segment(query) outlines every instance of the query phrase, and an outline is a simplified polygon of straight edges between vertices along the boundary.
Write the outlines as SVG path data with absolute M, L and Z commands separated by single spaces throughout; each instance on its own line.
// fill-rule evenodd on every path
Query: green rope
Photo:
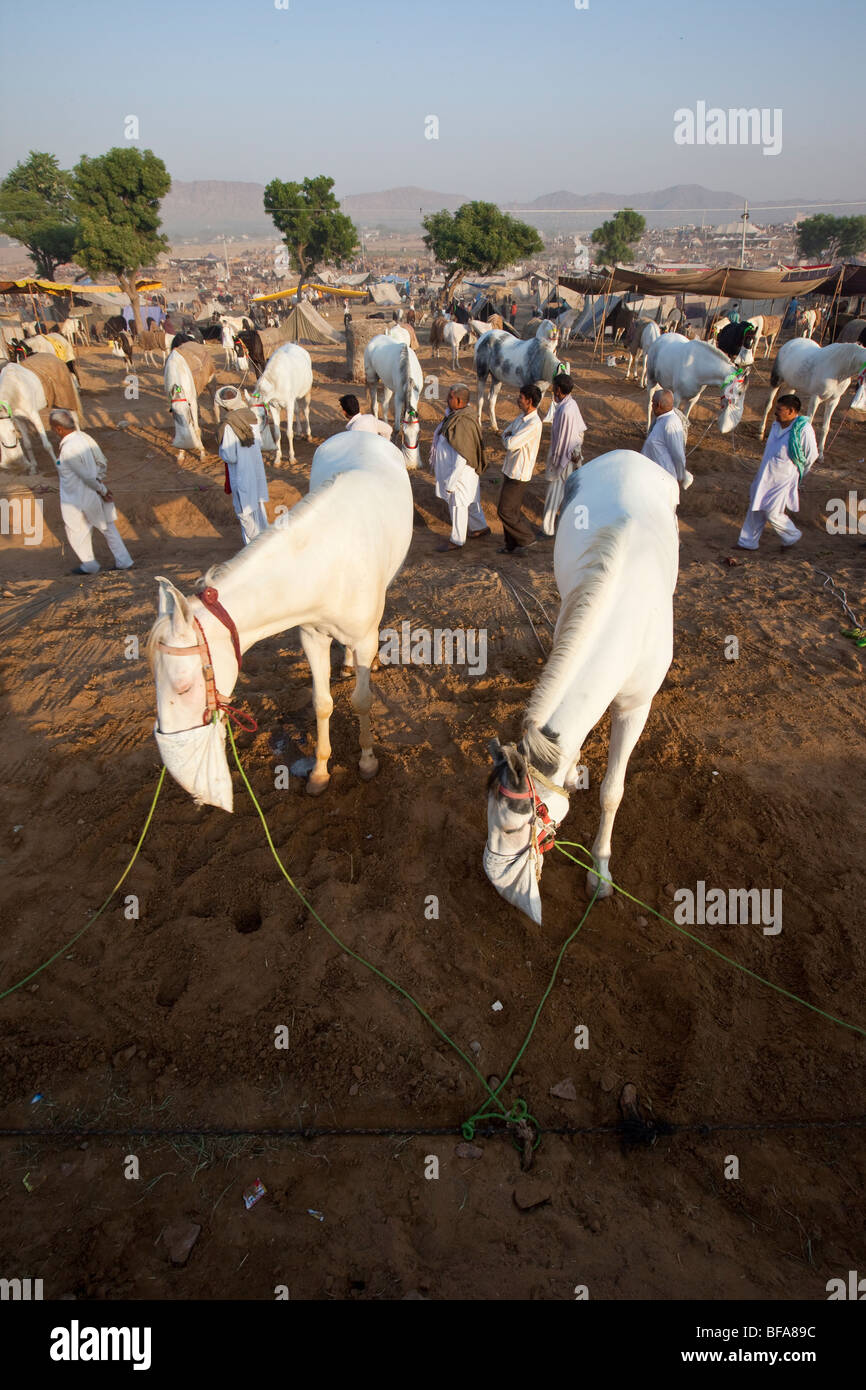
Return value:
M 140 837 L 130 860 L 118 881 L 96 913 L 62 946 L 47 960 L 18 982 L 0 993 L 0 1001 L 15 992 L 52 964 L 92 926 L 104 912 L 129 873 L 137 858 L 146 835 L 150 826 L 163 783 L 166 770 L 163 766 L 149 811 Z
M 654 908 L 633 895 L 612 880 L 599 874 L 593 863 L 586 864 L 571 855 L 563 846 L 577 848 L 592 857 L 591 851 L 578 842 L 556 841 L 556 848 L 575 864 L 595 874 L 600 882 L 609 883 L 615 890 L 706 950 L 768 987 L 834 1023 L 866 1037 L 866 1029 L 838 1018 L 803 999 L 791 991 L 767 979 L 730 957 L 668 918 Z

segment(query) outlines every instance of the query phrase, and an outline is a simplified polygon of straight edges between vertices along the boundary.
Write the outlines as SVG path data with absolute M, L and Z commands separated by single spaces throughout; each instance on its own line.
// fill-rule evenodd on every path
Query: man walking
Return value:
M 358 398 L 353 394 L 347 394 L 339 397 L 339 404 L 342 412 L 347 422 L 345 428 L 348 432 L 353 430 L 377 434 L 389 440 L 391 439 L 392 431 L 390 425 L 386 422 L 369 413 L 361 413 Z
M 653 424 L 640 452 L 668 471 L 685 490 L 691 485 L 694 476 L 687 470 L 685 449 L 686 427 L 683 422 L 684 418 L 674 407 L 674 398 L 671 391 L 660 389 L 654 393 L 652 401 Z
M 468 410 L 470 395 L 469 387 L 459 382 L 449 390 L 447 401 L 447 413 L 435 430 L 429 459 L 436 479 L 436 495 L 448 503 L 452 524 L 450 540 L 438 548 L 440 552 L 461 550 L 467 539 L 475 540 L 491 534 L 480 501 L 480 477 L 486 466 L 481 428 L 474 413 Z
M 795 512 L 799 510 L 799 485 L 818 458 L 818 448 L 814 430 L 806 417 L 800 414 L 802 401 L 795 394 L 778 397 L 774 414 L 775 420 L 769 434 L 760 466 L 750 492 L 749 509 L 738 539 L 739 548 L 757 551 L 764 526 L 768 523 L 780 537 L 783 547 L 793 546 L 801 539 L 802 533 L 786 515 L 786 511 Z
M 229 418 L 222 423 L 219 430 L 219 454 L 225 465 L 225 490 L 231 494 L 235 512 L 240 523 L 244 544 L 248 544 L 269 525 L 266 508 L 269 495 L 262 454 L 260 427 L 254 411 L 248 407 L 240 391 L 231 386 L 223 388 L 216 393 L 215 402 L 229 412 Z
M 537 543 L 533 531 L 522 512 L 522 506 L 527 486 L 532 477 L 542 434 L 542 423 L 537 411 L 541 396 L 540 388 L 533 384 L 520 388 L 518 402 L 521 412 L 501 434 L 506 448 L 506 457 L 503 469 L 503 479 L 497 514 L 503 525 L 505 543 L 499 553 L 510 554 L 516 549 L 525 550 Z
M 583 441 L 586 426 L 578 406 L 572 394 L 573 382 L 570 376 L 563 372 L 554 377 L 553 393 L 556 410 L 553 423 L 545 473 L 548 483 L 544 508 L 542 528 L 546 536 L 554 536 L 557 516 L 562 503 L 566 479 L 581 462 Z
M 72 413 L 62 409 L 53 409 L 49 418 L 53 433 L 60 441 L 58 462 L 61 512 L 69 543 L 80 563 L 72 574 L 96 574 L 101 568 L 93 555 L 92 532 L 94 528 L 102 533 L 114 558 L 116 569 L 131 569 L 133 562 L 116 526 L 116 510 L 112 495 L 105 482 L 107 461 L 100 447 L 92 437 L 79 429 Z

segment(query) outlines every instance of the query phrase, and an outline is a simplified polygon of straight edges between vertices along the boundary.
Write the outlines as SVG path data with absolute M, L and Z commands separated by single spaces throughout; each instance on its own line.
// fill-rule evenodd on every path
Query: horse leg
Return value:
M 28 466 L 28 472 L 34 475 L 37 471 L 37 466 L 35 458 L 32 451 L 29 434 L 26 429 L 23 419 L 19 417 L 15 422 L 27 462 Z
M 382 417 L 384 422 L 387 423 L 389 410 L 392 404 L 392 400 L 394 393 L 388 386 L 383 383 L 382 410 Z M 398 425 L 396 407 L 396 400 L 394 406 L 394 429 L 392 433 L 396 431 Z
M 623 794 L 626 768 L 630 757 L 645 726 L 651 706 L 651 700 L 626 712 L 611 708 L 611 728 L 607 766 L 600 790 L 600 800 L 602 811 L 598 834 L 591 850 L 596 872 L 588 871 L 587 885 L 590 892 L 594 892 L 598 886 L 598 897 L 609 897 L 613 892 L 612 885 L 601 880 L 608 877 L 613 825 Z
M 763 439 L 767 424 L 768 419 L 774 403 L 783 383 L 780 383 L 771 389 L 761 426 L 759 434 L 759 439 Z
M 653 380 L 647 379 L 646 383 L 646 387 L 648 395 L 647 416 L 647 435 L 652 427 L 652 403 L 654 392 L 658 389 L 659 383 Z
M 279 406 L 272 406 L 269 409 L 273 438 L 274 436 L 276 450 L 273 462 L 273 467 L 280 467 L 282 462 L 281 447 L 281 414 Z
M 359 718 L 359 744 L 361 752 L 359 770 L 362 780 L 371 780 L 378 771 L 379 765 L 373 751 L 373 740 L 370 713 L 373 697 L 370 678 L 370 672 L 378 651 L 378 624 L 354 647 L 355 687 L 350 701 Z
M 482 425 L 482 418 L 484 399 L 487 388 L 487 378 L 478 376 L 477 379 L 477 415 L 479 427 Z
M 378 381 L 375 377 L 372 381 L 367 380 L 368 396 L 368 403 L 369 411 L 375 418 L 379 419 L 378 390 Z
M 687 398 L 687 409 L 683 412 L 687 420 L 688 419 L 693 408 L 698 402 L 706 387 L 705 385 L 700 387 L 696 395 L 690 398 Z
M 28 421 L 33 424 L 38 433 L 42 443 L 53 464 L 57 462 L 55 454 L 39 415 L 27 416 Z M 33 470 L 35 472 L 35 461 Z
M 823 460 L 825 447 L 832 417 L 841 398 L 841 392 L 835 396 L 828 398 L 825 404 L 820 436 L 818 440 L 819 460 Z M 814 396 L 807 401 L 804 413 L 811 419 L 817 411 L 820 401 L 820 397 Z
M 306 429 L 306 437 L 309 442 L 312 442 L 312 438 L 310 418 L 310 408 L 312 392 L 312 387 L 305 397 L 303 397 L 304 412 Z
M 491 424 L 494 430 L 498 430 L 495 412 L 497 399 L 501 388 L 502 382 L 497 380 L 492 383 L 489 391 L 488 400 L 488 407 L 490 416 Z
M 290 394 L 287 401 L 286 408 L 286 429 L 289 446 L 289 463 L 295 462 L 294 441 L 294 424 L 295 398 Z
M 330 693 L 330 658 L 331 636 L 305 627 L 300 628 L 301 642 L 310 667 L 313 690 L 313 702 L 317 724 L 317 732 L 315 765 L 307 781 L 306 790 L 310 795 L 318 795 L 325 790 L 329 781 L 328 763 L 331 753 L 329 733 L 329 723 L 333 708 L 333 700 Z

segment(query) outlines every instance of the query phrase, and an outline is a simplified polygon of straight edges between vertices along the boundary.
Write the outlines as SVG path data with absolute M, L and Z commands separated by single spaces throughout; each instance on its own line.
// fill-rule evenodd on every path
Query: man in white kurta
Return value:
M 690 486 L 693 478 L 686 468 L 686 455 L 685 451 L 686 435 L 682 416 L 674 407 L 674 396 L 669 390 L 658 390 L 652 398 L 652 409 L 655 419 L 640 452 L 669 472 L 685 489 Z
M 738 547 L 756 551 L 764 528 L 768 523 L 779 536 L 784 547 L 792 546 L 801 539 L 802 533 L 785 513 L 799 511 L 799 484 L 818 459 L 818 446 L 812 425 L 800 414 L 801 404 L 799 397 L 791 394 L 779 398 L 776 403 L 775 420 L 769 434 L 760 466 L 750 492 L 749 509 L 738 539 Z
M 562 503 L 566 480 L 581 460 L 583 440 L 586 426 L 578 406 L 572 395 L 573 385 L 571 377 L 561 372 L 553 381 L 555 411 L 545 473 L 548 483 L 545 499 L 542 528 L 546 536 L 554 535 L 557 516 Z
M 483 447 L 477 421 L 460 413 L 467 410 L 469 399 L 468 386 L 456 385 L 448 392 L 446 416 L 436 428 L 431 446 L 430 459 L 436 482 L 436 496 L 448 503 L 452 524 L 450 540 L 439 548 L 443 551 L 462 548 L 468 537 L 475 540 L 490 533 L 481 503 L 479 466 L 483 468 Z M 454 440 L 465 439 L 475 452 L 472 462 L 455 447 Z
M 248 408 L 240 392 L 229 386 L 217 392 L 216 401 L 230 413 L 220 428 L 219 455 L 226 465 L 226 484 L 231 493 L 235 512 L 240 523 L 244 544 L 248 544 L 269 525 L 266 508 L 269 495 L 261 447 L 261 428 L 255 413 Z
M 347 422 L 345 427 L 347 431 L 357 431 L 373 433 L 390 440 L 392 433 L 391 426 L 385 421 L 379 419 L 372 414 L 360 412 L 360 404 L 356 396 L 348 394 L 339 398 L 339 402 L 343 415 Z
M 95 528 L 103 534 L 115 561 L 116 569 L 129 569 L 134 563 L 117 528 L 114 501 L 105 481 L 107 461 L 98 443 L 89 435 L 77 428 L 74 416 L 68 411 L 58 409 L 51 412 L 50 421 L 53 431 L 60 441 L 58 463 L 61 512 L 70 546 L 81 563 L 74 573 L 95 574 L 101 568 L 93 553 L 92 532 Z

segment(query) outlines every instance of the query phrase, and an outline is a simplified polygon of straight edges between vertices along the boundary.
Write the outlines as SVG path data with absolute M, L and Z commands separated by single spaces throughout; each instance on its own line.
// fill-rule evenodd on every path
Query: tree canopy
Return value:
M 836 217 L 824 214 L 819 214 L 799 222 L 797 229 L 797 252 L 803 258 L 836 255 L 845 258 L 857 255 L 866 248 L 866 216 Z
M 358 245 L 357 230 L 349 217 L 341 212 L 339 202 L 333 193 L 334 179 L 321 175 L 301 182 L 275 179 L 269 182 L 264 191 L 264 210 L 272 219 L 287 248 L 292 267 L 299 276 L 299 291 L 318 267 L 327 262 L 339 265 L 352 256 Z
M 60 169 L 56 156 L 46 152 L 31 151 L 26 161 L 18 163 L 0 184 L 0 231 L 25 246 L 33 261 L 37 275 L 49 279 L 54 279 L 57 266 L 68 262 L 73 256 L 77 233 L 72 194 L 72 175 Z
M 536 229 L 503 212 L 493 203 L 474 201 L 463 204 L 453 215 L 445 209 L 423 217 L 425 232 L 424 241 L 447 274 L 446 295 L 451 294 L 465 273 L 494 274 L 512 263 L 543 251 L 543 243 Z
M 646 224 L 644 217 L 631 208 L 626 208 L 616 212 L 613 218 L 605 222 L 591 233 L 591 241 L 597 248 L 597 263 L 615 266 L 618 262 L 631 263 L 634 259 L 633 246 L 639 241 L 645 230 Z
M 167 237 L 161 233 L 160 201 L 170 189 L 171 179 L 162 160 L 149 149 L 142 151 L 132 147 L 115 147 L 102 156 L 82 158 L 73 170 L 73 190 L 79 221 L 76 257 L 91 274 L 112 273 L 129 296 L 139 328 L 143 328 L 135 283 L 141 267 L 152 264 L 168 245 Z

